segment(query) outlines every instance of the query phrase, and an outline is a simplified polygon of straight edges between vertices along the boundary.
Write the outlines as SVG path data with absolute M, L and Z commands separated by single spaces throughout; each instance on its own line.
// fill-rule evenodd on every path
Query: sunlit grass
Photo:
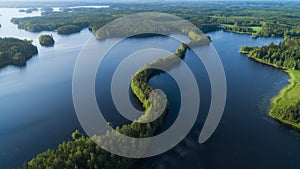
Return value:
M 286 72 L 290 75 L 291 79 L 288 81 L 291 83 L 280 91 L 279 95 L 278 95 L 272 99 L 272 107 L 269 113 L 269 115 L 287 124 L 300 128 L 300 124 L 285 120 L 282 118 L 284 117 L 277 113 L 276 113 L 280 108 L 284 107 L 288 107 L 297 102 L 300 101 L 300 71 L 298 70 L 286 70 Z
M 285 72 L 289 74 L 290 78 L 289 80 L 290 84 L 285 87 L 280 91 L 278 95 L 273 98 L 271 102 L 271 108 L 269 112 L 269 115 L 274 118 L 284 123 L 297 128 L 300 129 L 300 124 L 287 120 L 284 119 L 284 115 L 281 113 L 277 113 L 279 112 L 283 109 L 285 109 L 300 101 L 300 70 L 296 70 L 284 68 L 267 62 L 264 60 L 247 56 L 257 61 L 277 68 L 284 69 Z
M 255 27 L 251 27 L 255 32 L 256 30 L 256 34 L 257 33 L 261 32 L 262 28 L 263 27 L 256 26 Z

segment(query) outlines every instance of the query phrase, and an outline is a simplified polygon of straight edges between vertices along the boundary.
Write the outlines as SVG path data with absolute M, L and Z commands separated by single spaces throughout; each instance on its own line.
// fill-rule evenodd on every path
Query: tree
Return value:
M 32 46 L 32 41 L 26 40 L 22 40 L 15 38 L 0 38 L 0 67 L 3 67 L 8 65 L 23 66 L 27 63 L 25 62 L 30 59 L 30 58 L 38 53 L 37 47 L 33 45 Z
M 49 46 L 47 47 L 53 46 L 55 42 L 52 35 L 41 35 L 39 38 L 39 43 L 43 46 Z

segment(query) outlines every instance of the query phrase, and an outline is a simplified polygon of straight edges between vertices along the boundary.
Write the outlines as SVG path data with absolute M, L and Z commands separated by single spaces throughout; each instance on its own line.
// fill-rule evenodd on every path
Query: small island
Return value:
M 38 53 L 37 47 L 33 45 L 32 46 L 32 41 L 26 40 L 22 40 L 15 38 L 0 38 L 0 68 L 10 65 L 18 66 L 22 66 L 26 65 L 27 60 L 28 60 Z
M 39 11 L 39 9 L 37 8 L 29 8 L 27 9 L 20 9 L 19 12 L 30 13 L 34 12 L 35 11 Z
M 51 47 L 54 46 L 55 41 L 54 40 L 52 35 L 41 35 L 39 38 L 39 43 L 43 46 L 47 47 Z

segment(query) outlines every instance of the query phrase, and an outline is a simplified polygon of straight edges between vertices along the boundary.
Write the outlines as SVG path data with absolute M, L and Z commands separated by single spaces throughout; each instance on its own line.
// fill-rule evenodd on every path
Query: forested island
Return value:
M 35 11 L 39 11 L 39 9 L 37 8 L 30 8 L 26 9 L 20 9 L 19 12 L 31 13 Z
M 290 75 L 290 85 L 281 90 L 281 92 L 277 96 L 272 99 L 272 106 L 269 112 L 269 115 L 278 120 L 284 123 L 294 127 L 300 130 L 300 29 L 299 27 L 285 32 L 284 41 L 276 45 L 272 43 L 270 45 L 261 47 L 249 47 L 245 46 L 241 48 L 241 53 L 246 54 L 251 58 L 259 62 L 277 67 L 282 69 Z
M 22 66 L 26 65 L 27 60 L 28 60 L 38 53 L 37 47 L 33 45 L 32 46 L 32 41 L 26 40 L 22 40 L 15 38 L 0 38 L 0 67 L 4 67 L 10 65 L 18 66 Z
M 44 7 L 40 9 L 40 11 L 45 12 L 53 12 L 54 9 L 51 7 Z
M 55 42 L 52 35 L 41 35 L 39 38 L 39 43 L 43 46 L 49 47 L 53 46 Z

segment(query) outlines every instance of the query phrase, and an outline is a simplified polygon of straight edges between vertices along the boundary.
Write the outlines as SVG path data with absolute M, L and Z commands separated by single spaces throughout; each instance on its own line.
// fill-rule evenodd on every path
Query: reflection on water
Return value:
M 278 43 L 283 39 L 277 38 L 263 38 L 253 39 L 248 35 L 240 35 L 221 32 L 209 33 L 224 65 L 228 84 L 228 97 L 224 116 L 216 132 L 210 140 L 204 144 L 198 144 L 197 140 L 208 110 L 210 102 L 210 86 L 206 72 L 200 61 L 189 50 L 184 61 L 190 66 L 197 79 L 201 93 L 201 105 L 197 121 L 192 131 L 180 144 L 168 152 L 156 157 L 146 159 L 141 168 L 145 169 L 154 168 L 187 168 L 191 169 L 210 168 L 296 168 L 300 154 L 299 135 L 291 134 L 287 129 L 273 124 L 278 124 L 268 117 L 265 111 L 269 105 L 269 101 L 287 82 L 288 76 L 281 71 L 252 61 L 239 53 L 239 48 L 243 45 L 266 45 L 272 42 Z M 25 13 L 19 13 L 17 9 L 8 9 L 0 8 L 2 29 L 0 27 L 0 37 L 7 37 L 11 36 L 25 39 L 32 39 L 39 51 L 38 55 L 29 60 L 25 68 L 6 67 L 0 71 L 0 168 L 6 169 L 19 166 L 25 161 L 50 148 L 56 148 L 59 143 L 70 138 L 72 131 L 81 128 L 76 117 L 73 107 L 71 86 L 73 70 L 76 60 L 81 48 L 92 34 L 86 29 L 76 34 L 68 36 L 60 36 L 53 32 L 33 33 L 17 29 L 17 26 L 9 22 L 11 17 L 22 17 Z M 114 121 L 122 120 L 115 110 L 111 102 L 109 83 L 114 69 L 126 55 L 139 48 L 152 47 L 160 47 L 174 52 L 178 47 L 179 43 L 165 37 L 153 37 L 144 39 L 129 39 L 123 42 L 114 50 L 109 53 L 107 59 L 100 69 L 103 73 L 97 76 L 96 87 L 97 97 L 107 101 L 98 105 L 107 111 L 107 117 Z M 176 111 L 180 106 L 177 86 L 168 74 L 162 74 L 151 79 L 150 84 L 163 90 L 168 96 L 170 103 L 170 112 L 167 117 L 164 128 L 170 126 L 176 117 Z M 38 43 L 38 37 L 45 33 L 52 33 L 56 42 L 54 48 L 43 48 Z M 180 74 L 180 66 L 172 71 Z M 25 16 L 41 15 L 39 13 L 32 13 Z
M 267 116 L 267 112 L 271 98 L 277 94 L 288 82 L 289 76 L 280 70 L 253 61 L 238 53 L 242 45 L 259 46 L 266 45 L 272 42 L 277 43 L 283 40 L 280 38 L 263 38 L 253 39 L 248 35 L 241 35 L 219 31 L 208 34 L 212 37 L 213 43 L 221 58 L 227 78 L 228 92 L 227 102 L 222 121 L 215 133 L 206 143 L 200 145 L 197 141 L 208 111 L 210 104 L 210 86 L 207 74 L 203 65 L 192 52 L 188 52 L 184 60 L 194 72 L 197 77 L 197 81 L 200 87 L 201 105 L 197 121 L 194 127 L 188 136 L 178 145 L 171 150 L 159 156 L 146 159 L 141 166 L 142 169 L 157 168 L 169 168 L 176 169 L 187 168 L 194 169 L 205 168 L 210 169 L 231 168 L 235 169 L 242 168 L 298 168 L 298 159 L 300 155 L 300 136 L 294 132 L 289 132 L 290 129 L 280 126 L 279 123 Z M 170 102 L 170 112 L 167 117 L 165 127 L 170 126 L 175 119 L 180 99 L 174 83 L 168 75 L 161 75 L 151 79 L 150 84 L 165 91 Z M 172 70 L 180 74 L 180 67 Z

